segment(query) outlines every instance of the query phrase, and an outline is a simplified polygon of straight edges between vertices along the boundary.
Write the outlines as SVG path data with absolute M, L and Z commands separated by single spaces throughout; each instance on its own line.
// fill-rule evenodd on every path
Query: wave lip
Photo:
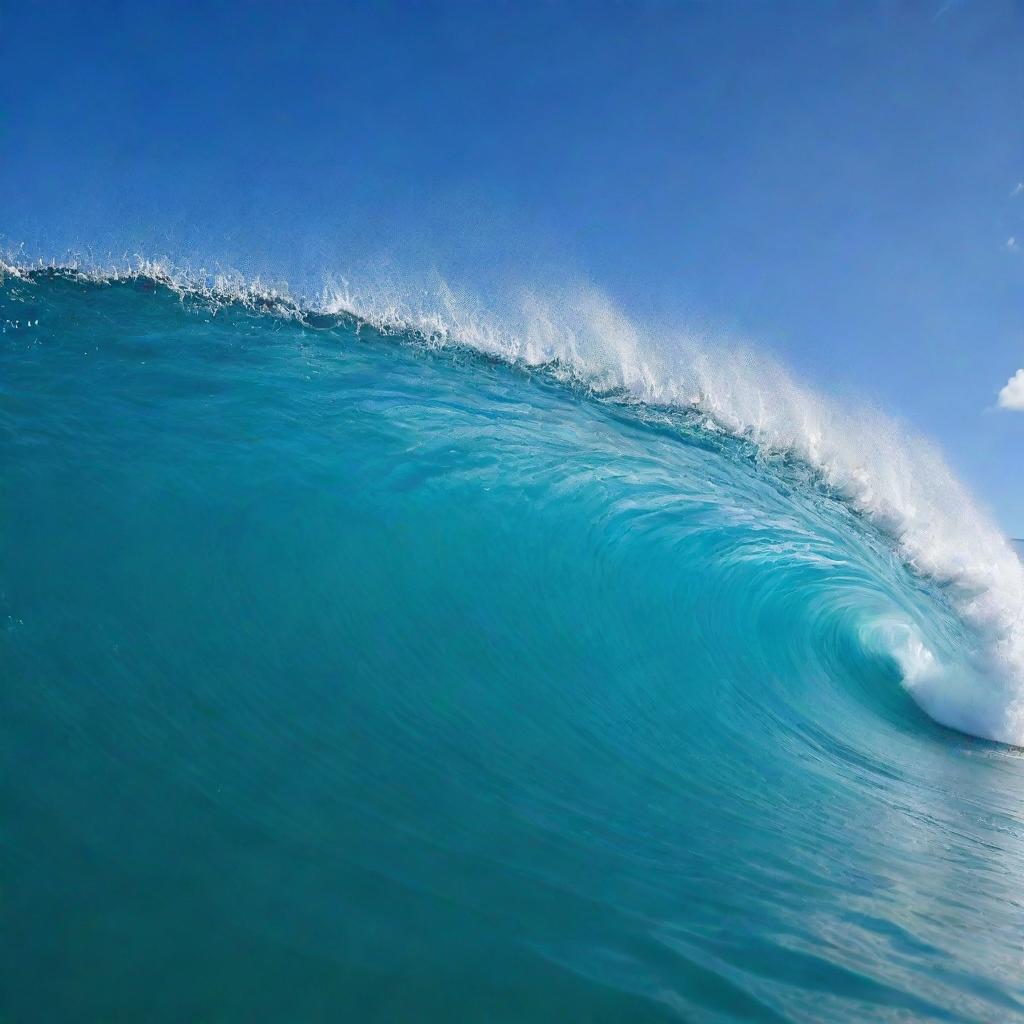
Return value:
M 553 303 L 527 293 L 513 313 L 500 319 L 479 314 L 476 307 L 442 285 L 431 302 L 410 306 L 389 293 L 359 299 L 347 288 L 325 290 L 320 305 L 324 310 L 349 313 L 385 332 L 413 332 L 433 344 L 465 346 L 518 364 L 554 368 L 599 393 L 618 392 L 650 407 L 688 410 L 702 417 L 706 426 L 752 442 L 763 456 L 795 458 L 812 469 L 820 486 L 837 496 L 889 537 L 904 564 L 941 590 L 974 635 L 973 669 L 922 675 L 918 665 L 907 663 L 907 690 L 943 725 L 998 742 L 1024 746 L 1024 568 L 1003 534 L 952 473 L 937 448 L 887 416 L 866 406 L 849 412 L 799 383 L 778 363 L 746 348 L 708 343 L 687 335 L 645 332 L 596 291 L 588 290 Z

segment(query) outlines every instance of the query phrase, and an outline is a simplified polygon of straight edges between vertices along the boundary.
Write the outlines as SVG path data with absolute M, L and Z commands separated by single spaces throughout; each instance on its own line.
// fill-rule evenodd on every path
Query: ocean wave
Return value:
M 92 269 L 72 263 L 42 267 L 10 261 L 0 265 L 0 275 L 32 286 L 58 276 L 101 287 L 127 282 L 149 282 L 216 312 L 237 308 L 325 328 L 349 319 L 360 330 L 409 339 L 433 349 L 465 349 L 549 376 L 596 397 L 634 407 L 647 417 L 681 414 L 706 433 L 729 435 L 751 445 L 760 458 L 791 460 L 810 469 L 812 486 L 842 502 L 884 535 L 906 567 L 929 584 L 967 626 L 954 657 L 933 652 L 916 628 L 903 623 L 881 625 L 873 634 L 893 657 L 907 691 L 940 724 L 1004 743 L 1024 745 L 1024 566 L 998 528 L 952 473 L 937 448 L 891 418 L 869 407 L 847 408 L 799 383 L 782 365 L 752 349 L 679 331 L 651 331 L 629 318 L 599 291 L 587 287 L 551 296 L 524 290 L 497 312 L 441 282 L 419 289 L 384 286 L 356 288 L 343 281 L 327 283 L 318 295 L 292 296 L 285 284 L 272 285 L 237 274 L 179 270 L 159 261 L 131 260 L 115 267 Z
M 15 986 L 14 1016 L 146 1016 L 157 991 L 169 1018 L 266 1016 L 266 991 L 235 970 L 239 948 L 278 981 L 283 1016 L 315 1019 L 327 1004 L 352 1019 L 459 1015 L 468 990 L 479 1016 L 609 1020 L 1024 1020 L 1020 975 L 1023 751 L 967 735 L 1016 740 L 1013 603 L 1021 565 L 934 454 L 878 414 L 823 401 L 770 361 L 726 345 L 638 328 L 592 291 L 551 302 L 525 296 L 502 318 L 436 287 L 404 307 L 380 291 L 331 288 L 309 299 L 242 278 L 184 277 L 146 264 L 109 274 L 14 266 L 0 284 L 0 640 L 0 796 L 10 824 L 1 853 L 12 882 L 4 910 L 23 935 L 10 969 L 74 959 L 45 992 Z M 137 986 L 119 986 L 128 947 Z M 412 996 L 396 1010 L 381 991 Z

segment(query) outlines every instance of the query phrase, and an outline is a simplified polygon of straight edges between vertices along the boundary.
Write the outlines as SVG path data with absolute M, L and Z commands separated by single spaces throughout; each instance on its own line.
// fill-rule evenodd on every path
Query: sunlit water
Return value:
M 293 318 L 186 296 L 146 277 L 98 284 L 72 275 L 36 274 L 0 284 L 0 857 L 0 1005 L 5 1021 L 233 1021 L 1024 1020 L 1024 765 L 1020 750 L 944 728 L 926 715 L 914 686 L 969 687 L 983 642 L 936 580 L 910 570 L 891 539 L 798 459 L 769 454 L 690 415 L 582 387 L 558 373 L 377 331 L 346 316 Z

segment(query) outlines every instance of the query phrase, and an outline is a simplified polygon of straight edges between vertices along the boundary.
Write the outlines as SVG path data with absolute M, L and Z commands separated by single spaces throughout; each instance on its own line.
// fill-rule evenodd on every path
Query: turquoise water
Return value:
M 983 654 L 1014 639 L 983 632 L 977 581 L 968 606 L 955 583 L 926 573 L 862 505 L 842 499 L 814 465 L 714 427 L 690 408 L 635 402 L 623 388 L 594 389 L 556 364 L 532 365 L 374 328 L 344 313 L 300 316 L 187 294 L 146 276 L 95 282 L 71 273 L 8 274 L 0 287 L 0 858 L 0 1010 L 5 1021 L 615 1021 L 1024 1020 L 1024 761 L 1019 750 L 937 724 L 970 726 L 990 710 L 1011 682 L 986 683 Z M 992 568 L 1005 593 L 1018 564 Z

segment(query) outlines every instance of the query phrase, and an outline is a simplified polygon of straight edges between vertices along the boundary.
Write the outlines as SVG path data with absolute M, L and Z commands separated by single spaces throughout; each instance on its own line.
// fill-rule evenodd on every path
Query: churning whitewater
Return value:
M 0 439 L 4 540 L 0 562 L 0 794 L 9 813 L 5 910 L 18 925 L 19 953 L 61 961 L 73 933 L 75 966 L 44 994 L 50 1005 L 100 1020 L 116 1007 L 150 1014 L 145 993 L 159 986 L 161 1018 L 270 1016 L 315 1019 L 314 991 L 361 1017 L 474 1007 L 496 1019 L 668 1019 L 1024 1019 L 1020 974 L 1024 805 L 1024 571 L 1017 555 L 931 447 L 876 411 L 840 409 L 752 351 L 637 327 L 595 291 L 552 300 L 526 294 L 508 313 L 487 314 L 442 286 L 412 303 L 339 286 L 303 303 L 258 285 L 169 274 L 153 265 L 107 274 L 5 265 L 0 273 Z M 155 972 L 162 950 L 148 949 L 127 992 L 114 969 L 134 893 L 146 893 L 150 941 L 173 948 L 173 986 Z M 221 986 L 229 948 L 288 969 L 282 987 Z M 21 986 L 10 1019 L 24 1019 L 39 996 Z M 65 929 L 44 927 L 59 906 Z

